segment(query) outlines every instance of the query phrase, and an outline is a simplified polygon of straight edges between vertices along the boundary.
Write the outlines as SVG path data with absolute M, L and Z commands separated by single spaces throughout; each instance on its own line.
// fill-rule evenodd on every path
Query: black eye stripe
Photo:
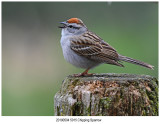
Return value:
M 79 29 L 81 27 L 75 27 L 71 25 L 67 26 L 70 28 Z

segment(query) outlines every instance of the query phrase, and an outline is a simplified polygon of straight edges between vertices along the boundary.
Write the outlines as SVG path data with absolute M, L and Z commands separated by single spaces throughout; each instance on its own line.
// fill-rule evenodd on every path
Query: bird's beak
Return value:
M 60 28 L 66 28 L 67 23 L 65 22 L 59 22 L 59 23 L 64 25 L 61 26 L 57 26 Z

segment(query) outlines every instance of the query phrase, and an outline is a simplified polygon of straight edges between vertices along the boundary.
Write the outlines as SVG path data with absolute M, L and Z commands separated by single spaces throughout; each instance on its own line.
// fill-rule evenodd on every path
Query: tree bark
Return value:
M 87 77 L 80 77 L 68 76 L 63 82 L 60 91 L 55 94 L 54 101 L 55 115 L 58 116 L 158 116 L 158 82 L 156 78 L 146 75 L 121 74 L 97 74 Z

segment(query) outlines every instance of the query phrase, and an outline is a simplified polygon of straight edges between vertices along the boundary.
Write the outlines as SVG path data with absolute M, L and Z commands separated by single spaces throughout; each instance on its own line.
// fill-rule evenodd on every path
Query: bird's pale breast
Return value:
M 63 51 L 63 55 L 66 61 L 75 66 L 78 67 L 87 69 L 88 68 L 92 68 L 98 65 L 99 63 L 96 62 L 88 59 L 88 58 L 81 56 L 74 52 L 70 47 L 70 42 L 69 38 L 64 38 L 62 35 L 61 42 L 61 46 Z

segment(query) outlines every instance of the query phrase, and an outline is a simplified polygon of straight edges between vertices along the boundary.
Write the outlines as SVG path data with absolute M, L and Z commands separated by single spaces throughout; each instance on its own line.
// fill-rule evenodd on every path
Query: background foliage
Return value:
M 59 26 L 59 22 L 64 21 L 70 18 L 75 17 L 82 19 L 89 29 L 101 37 L 117 50 L 120 54 L 127 56 L 149 63 L 155 66 L 155 70 L 151 70 L 138 66 L 126 63 L 123 63 L 125 68 L 109 65 L 101 65 L 90 71 L 93 73 L 121 73 L 144 74 L 151 75 L 158 78 L 158 2 L 114 2 L 110 3 L 106 2 L 3 2 L 2 5 L 2 115 L 54 115 L 53 100 L 54 95 L 59 89 L 64 78 L 70 74 L 82 72 L 83 70 L 74 67 L 64 60 L 60 44 L 61 30 L 56 27 Z

